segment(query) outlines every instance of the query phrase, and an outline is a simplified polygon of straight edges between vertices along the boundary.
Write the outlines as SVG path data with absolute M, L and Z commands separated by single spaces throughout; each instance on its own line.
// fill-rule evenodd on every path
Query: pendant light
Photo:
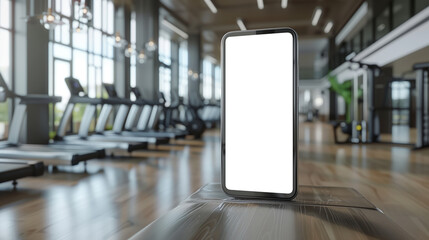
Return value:
M 90 10 L 89 4 L 86 2 L 90 0 L 86 0 L 83 4 L 84 5 L 80 7 L 79 12 L 79 18 L 85 22 L 87 22 L 91 21 L 93 16 L 92 17 L 92 12 Z
M 40 22 L 45 29 L 50 30 L 55 28 L 56 26 L 65 24 L 61 21 L 59 15 L 53 12 L 52 10 L 53 9 L 49 7 L 47 11 L 43 13 L 42 14 L 40 21 Z
M 152 40 L 151 40 L 145 44 L 146 49 L 150 52 L 154 52 L 157 48 L 157 47 L 156 43 Z
M 124 48 L 127 44 L 128 42 L 121 36 L 119 32 L 116 32 L 114 36 L 114 42 L 113 46 L 117 48 Z
M 137 61 L 141 64 L 143 64 L 146 60 L 147 58 L 145 52 L 144 54 L 144 50 L 140 50 L 140 51 L 137 57 Z
M 124 53 L 127 58 L 128 56 L 128 58 L 133 56 L 136 55 L 136 51 L 134 47 L 130 44 L 129 43 L 124 52 Z

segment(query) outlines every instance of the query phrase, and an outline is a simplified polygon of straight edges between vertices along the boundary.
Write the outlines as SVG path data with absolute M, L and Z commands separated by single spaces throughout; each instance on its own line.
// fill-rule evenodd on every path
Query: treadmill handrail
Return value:
M 103 104 L 118 105 L 130 105 L 134 104 L 134 102 L 130 100 L 125 98 L 116 97 L 112 98 L 102 98 Z
M 20 99 L 20 104 L 28 104 L 26 105 L 33 104 L 43 104 L 56 103 L 61 102 L 62 98 L 63 97 L 56 96 L 42 95 L 36 94 L 24 95 L 20 95 L 16 94 L 14 95 Z
M 103 104 L 103 99 L 99 98 L 93 98 L 86 96 L 71 96 L 69 100 L 69 103 L 79 103 L 90 104 L 94 105 Z
M 163 104 L 158 102 L 148 100 L 144 99 L 138 99 L 133 102 L 133 104 L 134 104 L 142 106 L 147 105 L 153 106 L 157 105 L 159 106 L 163 106 Z
M 5 81 L 2 75 L 0 73 L 0 87 L 3 88 L 2 94 L 0 94 L 0 102 L 4 102 L 7 98 L 17 98 L 21 99 L 20 104 L 45 104 L 61 102 L 62 98 L 59 96 L 52 96 L 41 94 L 33 94 L 21 95 L 14 92 L 10 90 Z

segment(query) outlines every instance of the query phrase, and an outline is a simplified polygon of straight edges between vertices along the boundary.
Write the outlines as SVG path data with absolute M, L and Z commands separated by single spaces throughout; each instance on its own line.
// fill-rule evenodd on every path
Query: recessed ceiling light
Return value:
M 264 9 L 264 4 L 263 0 L 257 0 L 257 4 L 259 9 L 261 10 Z
M 316 7 L 313 14 L 312 23 L 313 26 L 316 26 L 320 18 L 322 13 L 322 9 L 320 7 Z
M 362 19 L 368 14 L 369 10 L 368 6 L 368 2 L 364 2 L 345 25 L 339 32 L 336 37 L 335 40 L 336 45 L 339 45 L 349 34 L 354 29 L 357 24 L 361 22 Z
M 386 26 L 384 25 L 386 24 L 381 24 L 377 26 L 377 31 L 381 32 L 382 31 L 384 30 Z
M 281 2 L 281 6 L 283 9 L 287 8 L 288 2 L 288 0 L 282 0 Z
M 211 0 L 204 0 L 204 1 L 208 7 L 211 11 L 211 12 L 215 14 L 217 13 L 217 9 Z
M 240 30 L 245 31 L 243 30 L 247 30 L 246 25 L 245 27 L 244 23 L 241 18 L 237 18 L 237 25 L 239 26 Z
M 162 22 L 162 24 L 180 36 L 185 39 L 188 39 L 188 34 L 181 29 L 165 19 L 163 19 Z
M 331 21 L 329 21 L 326 25 L 324 29 L 324 30 L 325 33 L 329 33 L 331 30 L 333 26 L 333 22 Z

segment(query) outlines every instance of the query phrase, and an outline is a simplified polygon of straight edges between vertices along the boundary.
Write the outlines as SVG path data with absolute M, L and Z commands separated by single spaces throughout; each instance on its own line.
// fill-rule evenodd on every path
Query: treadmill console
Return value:
M 67 87 L 68 87 L 70 92 L 72 96 L 79 96 L 83 94 L 84 95 L 86 95 L 84 90 L 78 79 L 72 78 L 70 77 L 65 79 Z
M 115 89 L 115 86 L 113 84 L 109 84 L 105 83 L 103 85 L 105 89 L 108 94 L 109 97 L 114 98 L 118 97 L 118 95 Z
M 131 92 L 135 95 L 136 99 L 141 99 L 142 97 L 140 90 L 136 87 L 132 87 L 131 90 Z

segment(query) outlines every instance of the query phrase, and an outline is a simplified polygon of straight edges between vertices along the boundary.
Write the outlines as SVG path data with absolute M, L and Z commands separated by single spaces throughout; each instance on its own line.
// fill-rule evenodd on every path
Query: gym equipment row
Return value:
M 416 64 L 412 67 L 416 74 L 416 79 L 393 78 L 384 85 L 384 99 L 382 107 L 375 107 L 375 79 L 383 74 L 383 70 L 377 66 L 356 62 L 352 62 L 359 65 L 352 83 L 352 100 L 351 123 L 332 121 L 335 142 L 338 144 L 347 143 L 374 143 L 403 144 L 413 146 L 415 150 L 429 146 L 429 82 L 428 77 L 429 67 L 429 63 L 422 63 Z M 409 83 L 409 94 L 411 102 L 412 90 L 416 89 L 415 100 L 415 105 L 416 143 L 408 143 L 388 141 L 388 142 L 380 140 L 380 123 L 380 117 L 384 114 L 391 114 L 393 111 L 398 112 L 408 112 L 409 120 L 413 117 L 411 110 L 411 103 L 406 107 L 392 106 L 391 97 L 392 83 L 399 81 Z M 346 141 L 339 141 L 337 130 L 339 127 L 343 133 L 347 135 Z
M 46 144 L 19 144 L 19 138 L 21 127 L 24 121 L 28 105 L 44 106 L 61 102 L 61 97 L 41 95 L 28 95 L 22 96 L 11 91 L 0 74 L 0 102 L 4 102 L 9 98 L 18 101 L 12 119 L 8 139 L 0 144 L 0 182 L 12 181 L 15 188 L 19 178 L 30 176 L 39 176 L 43 174 L 45 166 L 57 166 L 62 165 L 73 166 L 83 162 L 86 170 L 86 161 L 98 158 L 103 158 L 107 155 L 128 154 L 136 150 L 146 150 L 149 144 L 157 145 L 170 143 L 170 139 L 185 138 L 189 133 L 185 130 L 171 128 L 157 131 L 156 127 L 160 117 L 166 114 L 166 108 L 162 102 L 150 102 L 142 98 L 137 88 L 132 89 L 138 99 L 134 101 L 118 97 L 113 84 L 102 84 L 108 94 L 109 98 L 90 98 L 85 92 L 79 81 L 73 78 L 66 78 L 65 80 L 71 95 L 61 119 L 55 138 Z M 72 118 L 74 108 L 77 103 L 85 105 L 85 110 L 77 134 L 67 135 L 67 128 Z M 116 106 L 118 110 L 114 116 L 113 130 L 105 131 L 109 117 Z M 91 123 L 97 115 L 97 106 L 101 106 L 101 110 L 96 120 L 95 133 L 90 134 Z

